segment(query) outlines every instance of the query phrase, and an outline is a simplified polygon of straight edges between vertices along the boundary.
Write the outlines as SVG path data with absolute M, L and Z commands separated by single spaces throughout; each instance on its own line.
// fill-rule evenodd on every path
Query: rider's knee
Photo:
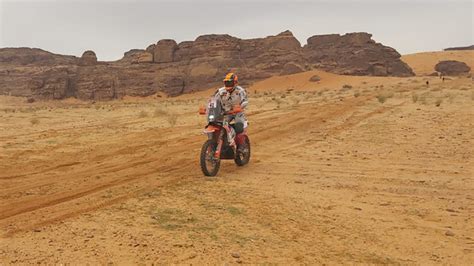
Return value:
M 240 122 L 236 122 L 234 125 L 234 128 L 237 134 L 239 134 L 243 132 L 244 130 L 244 123 Z

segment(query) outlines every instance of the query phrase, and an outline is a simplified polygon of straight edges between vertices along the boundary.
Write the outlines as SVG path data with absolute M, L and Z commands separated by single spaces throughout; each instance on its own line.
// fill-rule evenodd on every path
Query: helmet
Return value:
M 226 75 L 223 81 L 226 89 L 228 90 L 232 90 L 237 84 L 238 83 L 238 79 L 237 75 L 231 72 Z

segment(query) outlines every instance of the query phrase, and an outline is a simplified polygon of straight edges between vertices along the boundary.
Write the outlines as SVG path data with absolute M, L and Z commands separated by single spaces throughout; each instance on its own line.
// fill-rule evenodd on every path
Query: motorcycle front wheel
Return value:
M 250 145 L 250 141 L 248 137 L 246 135 L 245 137 L 245 142 L 237 147 L 237 150 L 236 155 L 234 160 L 236 164 L 236 165 L 241 166 L 247 165 L 250 159 L 251 152 Z
M 207 140 L 203 145 L 201 150 L 200 157 L 200 163 L 201 169 L 204 175 L 207 176 L 214 176 L 218 173 L 220 166 L 220 158 L 217 159 L 213 157 L 215 153 L 217 148 L 217 144 L 215 141 L 211 140 Z

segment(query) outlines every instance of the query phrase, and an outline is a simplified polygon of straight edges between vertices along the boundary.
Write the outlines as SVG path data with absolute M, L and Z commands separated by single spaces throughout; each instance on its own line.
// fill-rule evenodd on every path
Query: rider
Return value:
M 248 98 L 245 89 L 238 85 L 238 79 L 237 75 L 231 72 L 226 75 L 223 81 L 225 86 L 217 90 L 215 97 L 219 97 L 221 101 L 223 109 L 226 113 L 233 114 L 235 122 L 234 128 L 237 134 L 242 133 L 248 125 L 244 112 L 248 104 Z

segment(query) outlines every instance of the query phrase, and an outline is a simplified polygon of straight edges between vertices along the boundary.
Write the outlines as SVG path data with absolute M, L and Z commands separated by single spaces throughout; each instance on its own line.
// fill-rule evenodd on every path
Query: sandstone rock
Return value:
M 123 54 L 125 56 L 119 61 L 133 64 L 148 63 L 153 63 L 153 54 L 141 49 L 133 49 Z
M 236 72 L 240 78 L 240 84 L 244 86 L 256 81 L 276 75 L 298 73 L 316 67 L 333 73 L 355 75 L 401 76 L 413 74 L 410 68 L 400 60 L 400 55 L 393 49 L 377 43 L 371 39 L 371 35 L 366 33 L 355 33 L 343 35 L 330 35 L 314 36 L 308 39 L 308 44 L 303 47 L 289 30 L 273 36 L 251 39 L 241 39 L 225 34 L 215 34 L 199 36 L 196 40 L 177 43 L 173 40 L 161 40 L 145 49 L 134 49 L 125 53 L 122 59 L 112 62 L 98 62 L 94 52 L 86 51 L 81 58 L 53 54 L 39 49 L 21 48 L 8 48 L 0 49 L 0 94 L 48 99 L 59 99 L 67 97 L 75 97 L 86 100 L 107 100 L 122 97 L 126 95 L 141 96 L 151 95 L 159 92 L 174 96 L 187 92 L 221 86 L 222 78 L 229 71 Z
M 86 51 L 82 54 L 80 62 L 81 65 L 93 65 L 97 64 L 97 58 L 95 52 L 89 50 L 87 51 Z
M 290 62 L 291 63 L 286 63 L 283 67 L 282 72 L 281 70 L 281 75 L 288 75 L 302 72 L 305 70 L 300 65 Z
M 178 47 L 176 42 L 173 40 L 160 40 L 153 48 L 153 61 L 156 63 L 164 63 L 173 62 L 174 56 L 174 54 Z
M 467 75 L 470 71 L 471 69 L 466 63 L 458 61 L 452 60 L 448 60 L 444 61 L 441 61 L 437 64 L 435 66 L 435 70 L 443 75 L 454 76 L 463 75 Z
M 0 66 L 13 65 L 36 65 L 47 66 L 68 64 L 72 64 L 77 63 L 78 58 L 73 56 L 58 55 L 36 48 L 0 48 Z
M 452 47 L 444 49 L 444 51 L 463 50 L 474 50 L 474 45 L 470 45 L 472 46 L 456 47 Z
M 349 75 L 397 76 L 413 76 L 414 74 L 410 67 L 400 59 L 401 55 L 392 48 L 384 46 L 376 42 L 371 39 L 372 35 L 367 33 L 350 33 L 341 36 L 337 34 L 323 35 L 318 35 L 310 37 L 303 49 L 307 61 L 315 67 L 320 68 L 333 73 Z
M 43 99 L 62 99 L 70 96 L 74 96 L 74 94 L 70 92 L 70 79 L 69 74 L 66 68 L 53 68 L 45 71 L 39 74 L 32 78 L 28 85 L 29 88 L 33 97 Z
M 314 75 L 308 80 L 311 82 L 317 82 L 321 81 L 321 79 L 318 75 Z

